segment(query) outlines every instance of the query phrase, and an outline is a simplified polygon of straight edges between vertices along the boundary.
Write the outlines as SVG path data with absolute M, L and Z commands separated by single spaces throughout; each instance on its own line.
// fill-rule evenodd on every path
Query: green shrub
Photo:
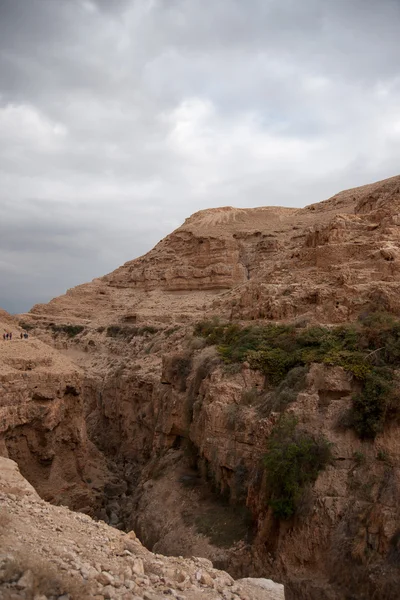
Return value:
M 366 376 L 362 391 L 353 397 L 351 413 L 350 414 L 350 423 L 361 439 L 374 439 L 378 433 L 382 431 L 386 420 L 387 412 L 391 405 L 391 401 L 394 391 L 393 373 L 387 369 L 375 369 Z
M 400 322 L 391 315 L 380 312 L 371 312 L 362 316 L 356 324 L 333 327 L 297 327 L 289 325 L 268 324 L 263 326 L 255 325 L 243 327 L 236 323 L 223 323 L 215 319 L 196 324 L 194 335 L 203 337 L 208 345 L 215 345 L 228 370 L 237 371 L 243 361 L 248 361 L 251 368 L 258 370 L 265 374 L 267 383 L 273 387 L 280 386 L 290 372 L 295 368 L 305 368 L 315 362 L 340 367 L 352 374 L 361 386 L 361 392 L 354 396 L 349 422 L 361 439 L 373 439 L 383 428 L 388 421 L 400 421 L 400 397 L 395 392 L 394 378 L 395 370 L 400 363 Z M 263 406 L 267 410 L 273 410 L 273 396 L 269 396 Z M 282 393 L 282 406 L 286 402 L 283 396 L 288 395 L 287 404 L 296 394 Z
M 254 351 L 248 351 L 247 358 L 251 368 L 258 370 L 267 376 L 269 382 L 273 385 L 279 384 L 285 377 L 290 370 L 298 364 L 298 359 L 296 355 L 280 348 L 273 348 L 273 349 Z
M 355 462 L 358 466 L 365 464 L 366 460 L 364 453 L 360 451 L 355 451 L 353 454 L 353 458 Z
M 365 380 L 367 376 L 372 370 L 372 366 L 366 361 L 365 354 L 359 351 L 355 351 L 332 349 L 323 357 L 323 363 L 334 366 L 339 366 L 351 373 L 359 380 Z
M 283 412 L 291 403 L 295 401 L 299 393 L 304 389 L 306 381 L 306 376 L 308 372 L 308 366 L 299 366 L 290 370 L 283 381 L 275 388 L 261 408 L 261 412 L 263 416 L 267 416 L 272 412 Z
M 52 331 L 57 334 L 58 333 L 62 333 L 66 334 L 70 338 L 74 337 L 86 329 L 81 325 L 74 325 L 66 324 L 58 325 L 50 322 L 49 326 Z
M 35 326 L 29 323 L 20 321 L 22 322 L 19 322 L 19 326 L 25 330 L 28 331 L 33 330 Z
M 293 416 L 280 418 L 269 440 L 267 452 L 264 458 L 264 465 L 266 469 L 267 491 L 269 498 L 269 504 L 278 518 L 287 519 L 294 515 L 307 488 L 315 482 L 319 474 L 332 461 L 331 444 L 322 437 L 316 438 L 296 429 L 297 421 Z
M 250 406 L 256 403 L 260 398 L 260 391 L 255 387 L 254 387 L 250 389 L 243 389 L 241 395 L 241 399 L 240 401 L 241 405 Z

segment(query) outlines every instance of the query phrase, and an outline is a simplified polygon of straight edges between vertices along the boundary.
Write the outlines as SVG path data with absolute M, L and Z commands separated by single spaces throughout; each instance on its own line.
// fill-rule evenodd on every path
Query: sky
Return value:
M 36 302 L 46 302 L 76 285 L 89 281 L 144 253 L 197 210 L 220 206 L 252 207 L 263 205 L 303 206 L 324 199 L 341 190 L 399 174 L 400 140 L 400 0 L 109 0 L 0 0 L 0 306 L 13 313 L 26 311 Z

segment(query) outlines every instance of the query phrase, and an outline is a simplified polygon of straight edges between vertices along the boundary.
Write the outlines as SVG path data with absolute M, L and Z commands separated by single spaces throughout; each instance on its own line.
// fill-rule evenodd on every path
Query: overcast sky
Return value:
M 127 0 L 0 0 L 0 305 L 11 312 L 21 312 L 64 292 L 68 288 L 109 272 L 126 261 L 144 253 L 192 213 L 203 208 L 228 205 L 243 207 L 277 204 L 299 207 L 326 198 L 340 190 L 400 173 L 400 0 Z

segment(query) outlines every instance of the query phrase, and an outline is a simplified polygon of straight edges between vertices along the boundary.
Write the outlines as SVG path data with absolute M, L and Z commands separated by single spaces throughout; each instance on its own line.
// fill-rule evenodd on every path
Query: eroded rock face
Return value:
M 11 317 L 2 318 L 0 325 L 0 338 L 6 332 L 13 332 L 12 340 L 0 340 L 0 454 L 11 458 L 17 462 L 21 470 L 43 497 L 53 502 L 63 502 L 76 509 L 92 510 L 98 501 L 96 497 L 107 476 L 105 461 L 92 443 L 88 440 L 84 418 L 82 391 L 83 372 L 67 358 L 32 336 L 27 339 L 20 339 L 21 329 Z M 99 485 L 97 492 L 92 488 Z M 93 484 L 89 486 L 87 479 Z
M 213 347 L 199 348 L 199 340 L 192 337 L 192 328 L 184 326 L 170 334 L 168 328 L 129 341 L 110 338 L 96 331 L 88 331 L 84 339 L 89 348 L 98 348 L 103 339 L 102 352 L 108 351 L 114 363 L 102 379 L 88 378 L 85 384 L 87 404 L 87 422 L 90 436 L 107 455 L 119 458 L 121 470 L 129 484 L 124 499 L 119 490 L 110 501 L 125 527 L 135 529 L 147 547 L 166 554 L 202 555 L 238 577 L 261 575 L 286 582 L 288 599 L 325 598 L 339 600 L 347 593 L 359 593 L 359 598 L 397 598 L 398 573 L 392 558 L 396 553 L 400 516 L 398 505 L 400 451 L 398 428 L 395 424 L 377 437 L 374 444 L 360 441 L 351 430 L 342 429 L 338 424 L 350 405 L 358 384 L 341 368 L 315 364 L 309 370 L 302 390 L 291 399 L 285 410 L 298 416 L 301 428 L 311 435 L 322 435 L 333 444 L 334 462 L 318 478 L 297 519 L 288 521 L 277 520 L 268 506 L 262 460 L 269 437 L 282 409 L 268 410 L 257 400 L 264 387 L 264 377 L 244 363 L 238 372 L 232 373 L 223 365 Z M 207 489 L 211 483 L 229 502 L 249 509 L 253 522 L 252 537 L 246 533 L 241 513 L 230 513 Z M 215 537 L 211 533 L 220 520 L 227 527 Z M 96 351 L 92 351 L 81 355 L 86 360 L 95 360 Z
M 187 321 L 207 313 L 242 319 L 265 319 L 282 320 L 302 317 L 319 322 L 333 323 L 351 320 L 362 310 L 373 305 L 400 314 L 399 226 L 400 222 L 400 176 L 382 182 L 343 192 L 326 201 L 300 209 L 268 207 L 251 209 L 226 208 L 205 210 L 195 214 L 147 254 L 124 265 L 112 273 L 85 285 L 74 288 L 48 304 L 34 306 L 29 317 L 31 321 L 65 320 L 106 324 L 114 322 L 141 322 L 151 318 L 162 322 Z

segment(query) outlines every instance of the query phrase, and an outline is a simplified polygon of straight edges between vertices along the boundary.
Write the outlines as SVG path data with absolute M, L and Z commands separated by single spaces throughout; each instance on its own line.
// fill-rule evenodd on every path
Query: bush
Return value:
M 392 404 L 392 400 L 394 393 L 394 385 L 392 372 L 387 369 L 376 369 L 367 375 L 361 392 L 353 397 L 352 408 L 350 414 L 350 423 L 361 439 L 374 439 L 378 433 L 382 431 L 385 423 L 388 411 Z
M 308 366 L 300 366 L 290 370 L 283 381 L 275 389 L 261 407 L 261 411 L 264 416 L 268 416 L 272 412 L 283 412 L 291 403 L 295 401 L 299 393 L 304 389 L 308 370 Z
M 243 389 L 242 391 L 240 403 L 241 405 L 250 406 L 256 403 L 260 398 L 260 391 L 255 387 L 254 387 L 250 389 Z
M 361 439 L 373 439 L 390 420 L 400 421 L 400 398 L 395 392 L 394 379 L 396 366 L 400 364 L 400 322 L 386 313 L 375 312 L 363 315 L 357 324 L 331 328 L 314 326 L 301 328 L 288 325 L 241 326 L 233 323 L 222 323 L 216 319 L 199 323 L 195 328 L 195 335 L 203 337 L 208 345 L 217 345 L 218 352 L 229 369 L 233 369 L 242 362 L 248 361 L 251 368 L 261 371 L 266 377 L 266 383 L 274 387 L 279 386 L 294 368 L 305 368 L 315 362 L 340 367 L 352 374 L 361 386 L 361 391 L 354 398 L 349 422 Z M 270 396 L 264 407 L 268 408 L 274 397 Z M 288 402 L 294 396 L 289 389 Z M 283 406 L 286 400 L 282 396 Z
M 192 367 L 192 360 L 191 356 L 184 356 L 176 355 L 171 358 L 169 364 L 168 370 L 170 378 L 176 379 L 179 383 L 179 391 L 183 392 L 186 391 L 187 385 L 187 379 L 191 371 Z
M 25 330 L 28 331 L 33 330 L 35 326 L 29 323 L 20 321 L 22 322 L 19 322 L 19 326 Z
M 251 368 L 258 370 L 267 376 L 268 380 L 272 385 L 278 385 L 291 369 L 298 364 L 297 356 L 279 348 L 274 348 L 274 349 L 254 351 L 248 351 L 247 358 Z
M 267 490 L 269 498 L 269 504 L 278 518 L 287 519 L 294 515 L 307 488 L 315 482 L 319 474 L 332 461 L 331 444 L 322 437 L 316 438 L 296 429 L 297 421 L 294 417 L 282 417 L 275 428 L 268 442 L 268 449 L 264 461 L 267 479 Z
M 67 324 L 57 325 L 53 323 L 50 323 L 49 326 L 55 334 L 62 333 L 66 334 L 70 338 L 74 337 L 86 329 L 81 325 L 73 325 Z

